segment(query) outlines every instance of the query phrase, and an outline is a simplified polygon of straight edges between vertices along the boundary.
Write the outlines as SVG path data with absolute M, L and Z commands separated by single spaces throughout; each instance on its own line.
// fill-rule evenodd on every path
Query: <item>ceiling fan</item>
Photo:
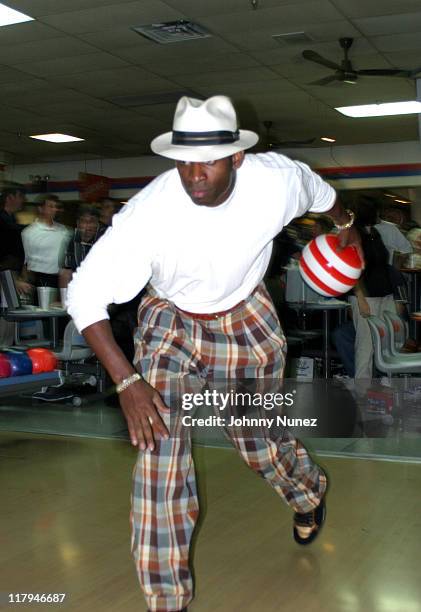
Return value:
M 301 55 L 306 59 L 327 67 L 332 69 L 336 72 L 334 74 L 312 82 L 308 85 L 326 85 L 334 81 L 338 81 L 353 84 L 355 84 L 359 76 L 401 77 L 406 78 L 413 78 L 421 71 L 421 67 L 414 70 L 400 69 L 369 69 L 355 70 L 351 62 L 348 57 L 348 52 L 353 43 L 354 38 L 344 37 L 339 39 L 339 43 L 344 52 L 344 57 L 340 65 L 325 58 L 316 52 L 311 50 L 304 50 Z
M 271 136 L 271 129 L 273 125 L 273 121 L 266 120 L 262 122 L 266 130 L 266 133 L 262 139 L 267 150 L 276 150 L 282 148 L 287 148 L 304 146 L 312 144 L 316 140 L 314 138 L 303 140 L 281 141 L 276 139 Z

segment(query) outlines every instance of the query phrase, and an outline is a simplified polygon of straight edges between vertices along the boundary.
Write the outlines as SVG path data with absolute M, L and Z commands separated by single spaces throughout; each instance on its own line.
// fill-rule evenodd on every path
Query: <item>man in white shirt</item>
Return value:
M 114 216 L 112 228 L 95 244 L 69 284 L 67 309 L 118 387 L 121 407 L 127 420 L 132 444 L 140 446 L 134 476 L 131 519 L 133 551 L 139 578 L 150 612 L 184 611 L 193 597 L 189 558 L 190 539 L 199 513 L 189 435 L 174 428 L 180 421 L 174 390 L 211 386 L 222 379 L 282 380 L 285 358 L 285 340 L 272 303 L 262 282 L 271 255 L 272 240 L 289 221 L 309 211 L 328 212 L 343 229 L 342 244 L 356 243 L 351 217 L 335 199 L 335 191 L 306 165 L 273 153 L 245 156 L 243 151 L 255 145 L 259 137 L 251 131 L 238 130 L 235 110 L 226 96 L 215 96 L 204 101 L 183 97 L 177 105 L 172 131 L 155 138 L 150 146 L 155 153 L 176 160 L 176 168 L 159 176 L 128 203 L 121 213 Z M 308 544 L 317 536 L 324 519 L 324 496 L 327 480 L 321 469 L 313 463 L 303 446 L 285 429 L 280 437 L 266 429 L 263 436 L 246 439 L 231 429 L 225 428 L 237 450 L 252 469 L 259 473 L 294 510 L 294 539 L 300 544 Z M 128 301 L 149 281 L 149 292 L 140 305 L 134 367 L 127 362 L 111 334 L 106 305 Z
M 29 278 L 34 285 L 56 287 L 58 286 L 58 274 L 63 262 L 66 248 L 71 236 L 67 228 L 54 220 L 60 208 L 59 198 L 52 194 L 45 194 L 38 204 L 38 216 L 36 220 L 22 231 L 22 238 L 25 254 L 25 262 Z
M 394 223 L 380 219 L 378 223 L 374 226 L 380 234 L 384 244 L 389 253 L 389 264 L 393 265 L 395 263 L 398 268 L 400 267 L 403 262 L 403 256 L 412 253 L 412 247 L 409 241 Z

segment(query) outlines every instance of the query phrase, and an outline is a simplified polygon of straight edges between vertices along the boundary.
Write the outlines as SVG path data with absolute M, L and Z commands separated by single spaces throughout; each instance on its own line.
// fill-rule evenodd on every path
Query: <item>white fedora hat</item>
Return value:
M 151 143 L 151 148 L 154 153 L 174 160 L 203 162 L 220 159 L 249 148 L 255 145 L 259 138 L 257 134 L 251 131 L 238 129 L 236 113 L 231 101 L 227 96 L 217 95 L 204 101 L 184 96 L 178 101 L 173 122 L 173 131 L 165 133 L 155 138 Z

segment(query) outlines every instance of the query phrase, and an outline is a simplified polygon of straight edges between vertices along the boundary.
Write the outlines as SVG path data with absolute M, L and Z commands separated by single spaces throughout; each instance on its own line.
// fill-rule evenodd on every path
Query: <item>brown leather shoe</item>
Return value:
M 326 515 L 326 509 L 324 499 L 322 499 L 319 506 L 313 510 L 306 513 L 294 513 L 294 525 L 293 530 L 294 540 L 301 545 L 306 545 L 311 543 L 318 535 L 324 523 Z

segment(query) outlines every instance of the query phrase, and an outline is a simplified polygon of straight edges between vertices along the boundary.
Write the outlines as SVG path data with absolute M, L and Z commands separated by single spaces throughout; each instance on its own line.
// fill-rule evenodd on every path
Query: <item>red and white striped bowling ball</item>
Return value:
M 302 278 L 311 288 L 321 295 L 329 297 L 335 297 L 346 293 L 355 286 L 362 272 L 362 261 L 355 247 L 349 245 L 340 251 L 338 237 L 333 234 L 322 234 L 309 242 L 303 250 L 299 263 L 299 267 Z

